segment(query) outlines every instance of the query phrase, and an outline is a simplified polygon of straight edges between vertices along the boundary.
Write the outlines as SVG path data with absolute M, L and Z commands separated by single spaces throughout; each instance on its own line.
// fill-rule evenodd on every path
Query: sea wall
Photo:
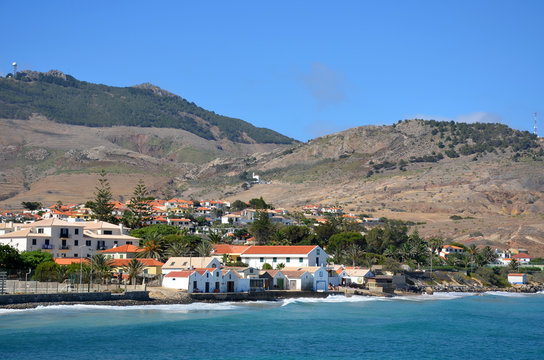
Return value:
M 31 303 L 50 303 L 73 302 L 92 302 L 111 301 L 126 300 L 149 301 L 149 293 L 146 291 L 134 291 L 121 294 L 113 294 L 109 292 L 71 293 L 39 294 L 0 295 L 0 305 Z
M 274 291 L 268 291 L 244 293 L 194 293 L 188 295 L 195 301 L 221 302 L 224 301 L 274 301 L 279 299 L 296 298 L 325 298 L 331 295 L 344 295 L 344 292 L 324 292 L 302 291 L 285 291 L 278 290 Z

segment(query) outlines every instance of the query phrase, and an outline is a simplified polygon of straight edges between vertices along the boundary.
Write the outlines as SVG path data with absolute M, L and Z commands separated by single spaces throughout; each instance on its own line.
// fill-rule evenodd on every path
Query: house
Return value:
M 213 257 L 172 257 L 167 260 L 162 268 L 162 274 L 165 275 L 173 271 L 179 271 L 200 268 L 215 268 L 219 269 L 221 265 L 219 261 Z
M 313 267 L 286 267 L 281 271 L 307 271 L 311 274 L 313 278 L 312 289 L 314 291 L 327 291 L 329 287 L 329 274 L 327 269 L 323 266 L 315 266 Z
M 0 235 L 3 235 L 14 231 L 14 227 L 13 222 L 9 222 L 7 223 L 0 223 Z
M 462 247 L 460 247 L 453 245 L 444 245 L 442 249 L 439 254 L 441 258 L 445 259 L 451 254 L 455 254 L 457 253 L 462 254 L 464 251 Z
M 245 292 L 249 291 L 250 287 L 250 282 L 249 278 L 243 278 L 240 274 L 233 270 L 229 269 L 223 269 L 222 272 L 223 276 L 223 280 L 221 290 L 221 292 Z
M 387 293 L 391 294 L 394 293 L 393 280 L 392 276 L 379 275 L 371 277 L 367 278 L 368 285 L 368 289 L 373 292 L 383 293 Z
M 143 276 L 150 278 L 161 275 L 163 263 L 157 260 L 149 258 L 138 258 L 138 261 L 142 263 L 143 267 Z M 126 268 L 133 259 L 129 258 L 116 258 L 110 260 L 110 265 L 114 274 L 121 274 L 126 273 Z
M 274 268 L 281 263 L 286 265 L 287 267 L 292 266 L 302 267 L 311 266 L 318 266 L 325 265 L 328 257 L 327 254 L 321 247 L 314 245 L 308 246 L 251 246 L 245 251 L 241 255 L 242 262 L 246 263 L 251 267 L 255 267 L 259 269 L 266 263 L 270 264 Z
M 347 285 L 346 284 L 347 274 L 345 269 L 343 268 L 338 268 L 329 270 L 329 283 L 333 286 Z
M 240 245 L 220 244 L 214 244 L 213 247 L 212 256 L 216 258 L 222 262 L 224 255 L 228 255 L 230 262 L 241 262 L 242 258 L 241 259 L 241 254 L 249 248 L 249 246 Z
M 508 275 L 508 282 L 511 284 L 525 284 L 527 283 L 527 279 L 526 274 L 520 273 L 511 273 L 509 274 Z
M 348 268 L 344 270 L 345 275 L 344 275 L 344 284 L 348 285 L 351 283 L 362 285 L 366 285 L 368 278 L 375 276 L 375 275 L 370 269 Z
M 135 258 L 137 254 L 145 250 L 133 245 L 129 244 L 101 251 L 107 258 L 112 259 L 128 259 Z
M 268 290 L 283 290 L 287 288 L 287 278 L 284 273 L 280 270 L 261 270 L 259 275 L 259 279 L 260 278 L 264 279 L 264 288 Z
M 308 291 L 313 291 L 313 276 L 308 271 L 300 270 L 282 270 L 282 272 L 286 277 L 288 281 L 287 285 L 289 290 Z
M 529 264 L 534 257 L 526 253 L 519 253 L 517 254 L 512 256 L 511 259 L 515 259 L 522 265 L 524 265 Z
M 190 293 L 205 292 L 203 293 L 217 292 L 221 292 L 221 285 L 223 278 L 221 270 L 213 268 L 214 269 L 197 269 L 177 271 L 173 271 L 164 276 L 162 285 L 163 287 L 172 288 L 180 290 L 186 290 Z

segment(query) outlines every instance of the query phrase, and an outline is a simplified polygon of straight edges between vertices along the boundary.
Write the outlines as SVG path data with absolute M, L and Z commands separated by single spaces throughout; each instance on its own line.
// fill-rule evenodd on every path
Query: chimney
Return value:
M 124 230 L 124 227 L 122 223 L 119 223 L 119 229 L 121 234 L 123 234 Z

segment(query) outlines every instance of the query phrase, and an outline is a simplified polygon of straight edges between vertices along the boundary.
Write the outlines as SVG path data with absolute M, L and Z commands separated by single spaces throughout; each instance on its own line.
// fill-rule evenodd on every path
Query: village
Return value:
M 0 244 L 22 254 L 47 254 L 33 269 L 16 268 L 3 263 L 4 279 L 17 281 L 10 293 L 26 293 L 32 291 L 33 286 L 21 285 L 31 279 L 37 281 L 55 281 L 76 286 L 63 286 L 64 290 L 81 291 L 81 283 L 115 284 L 119 286 L 130 284 L 139 289 L 157 287 L 191 293 L 250 293 L 271 291 L 318 292 L 342 291 L 369 295 L 392 296 L 422 289 L 414 286 L 413 278 L 427 280 L 434 269 L 424 270 L 424 261 L 405 257 L 383 257 L 384 261 L 364 261 L 364 251 L 354 246 L 371 229 L 384 227 L 384 219 L 344 213 L 338 206 L 307 205 L 294 214 L 284 209 L 273 209 L 260 198 L 247 203 L 205 200 L 161 199 L 146 200 L 140 233 L 131 230 L 122 220 L 131 205 L 111 201 L 111 222 L 99 220 L 97 214 L 84 204 L 76 205 L 57 205 L 21 211 L 3 211 L 0 226 Z M 340 249 L 335 241 L 344 241 L 339 234 L 330 236 L 326 248 L 314 243 L 293 244 L 277 235 L 280 231 L 307 229 L 315 233 L 335 222 L 351 227 L 349 236 L 359 236 Z M 534 257 L 522 249 L 499 250 L 493 249 L 487 266 L 508 268 L 507 280 L 510 285 L 522 285 L 528 282 L 527 273 L 513 271 L 519 268 L 533 266 Z M 430 241 L 425 251 L 435 260 L 435 270 L 457 257 L 467 260 L 471 249 L 453 244 L 434 244 Z M 259 238 L 263 229 L 255 226 L 258 221 L 274 228 L 265 241 Z M 163 240 L 169 236 L 186 242 L 171 242 L 168 249 Z M 1 292 L 10 292 L 11 287 L 4 284 Z M 329 254 L 328 249 L 336 254 Z

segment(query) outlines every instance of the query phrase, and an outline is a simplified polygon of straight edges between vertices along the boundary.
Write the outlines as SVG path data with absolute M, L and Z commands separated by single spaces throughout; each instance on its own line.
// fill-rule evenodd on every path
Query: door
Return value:
M 215 288 L 214 292 L 220 292 L 220 283 L 218 282 L 215 283 Z
M 326 281 L 322 280 L 318 280 L 320 281 L 316 281 L 316 291 L 327 291 L 327 285 Z
M 234 292 L 234 281 L 228 281 L 227 284 L 227 292 Z
M 277 287 L 279 290 L 283 290 L 284 288 L 284 279 L 277 279 Z
M 211 283 L 207 282 L 205 284 L 205 292 L 207 293 L 209 292 L 210 284 Z
M 292 290 L 296 290 L 297 288 L 297 284 L 296 280 L 290 280 L 289 283 L 289 289 Z

